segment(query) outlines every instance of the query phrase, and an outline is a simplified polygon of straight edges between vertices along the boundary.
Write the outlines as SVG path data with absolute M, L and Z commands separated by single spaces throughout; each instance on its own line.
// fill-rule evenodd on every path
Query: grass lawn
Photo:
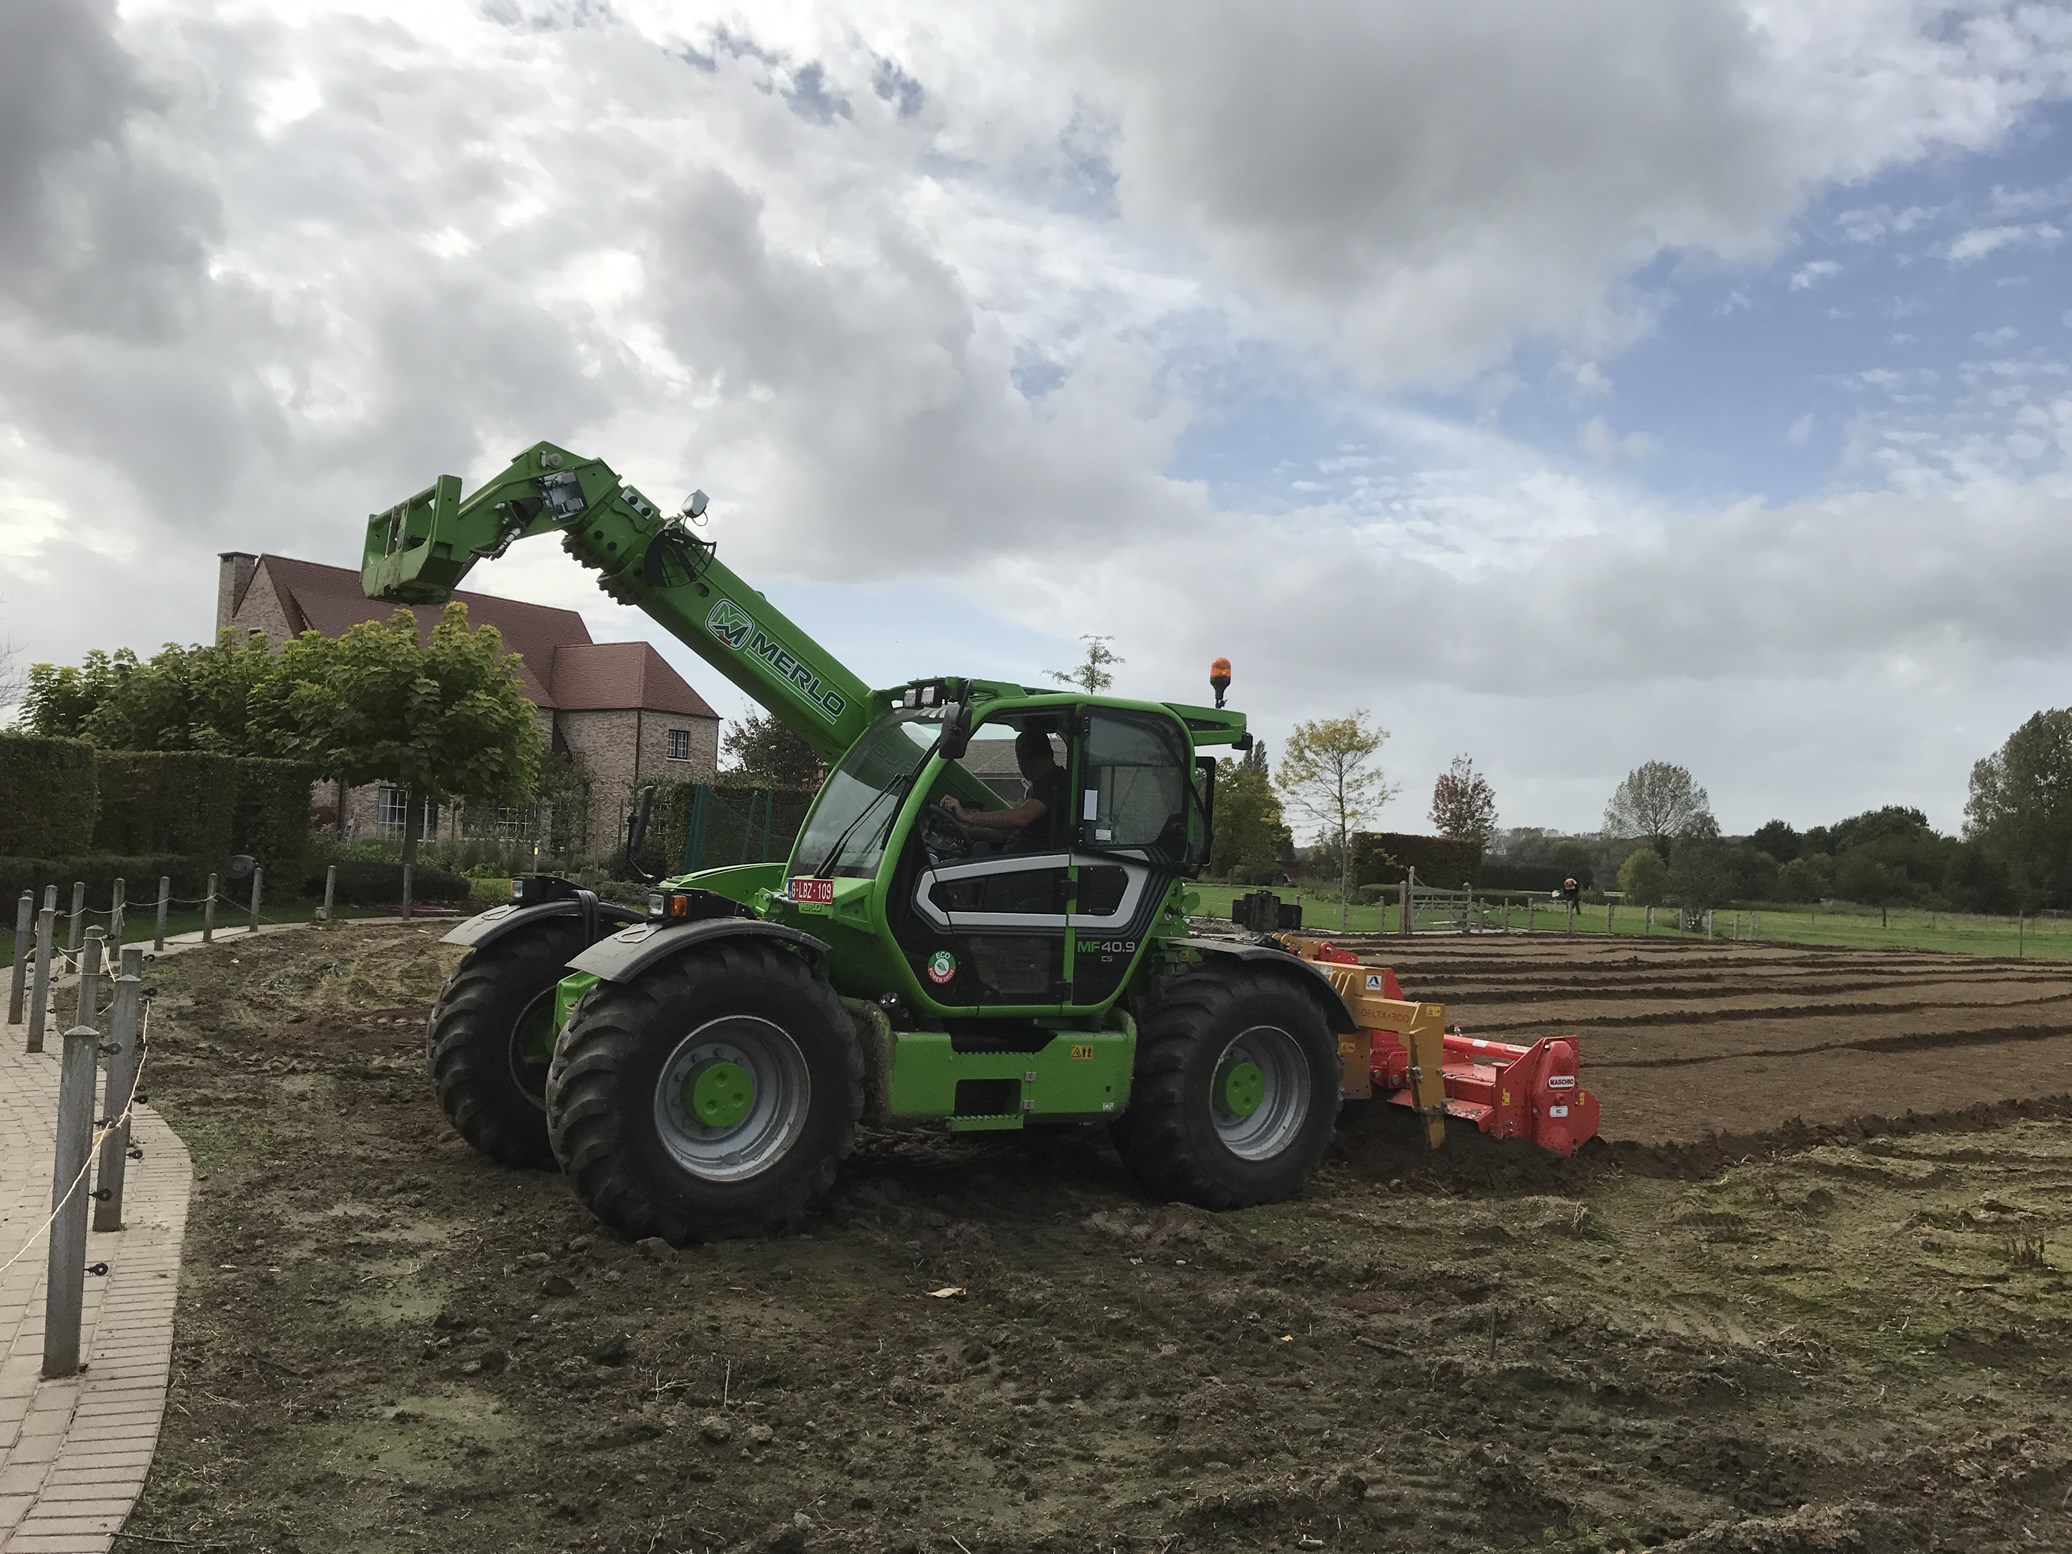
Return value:
M 1883 924 L 1877 911 L 1824 909 L 1795 904 L 1762 906 L 1738 912 L 1739 931 L 1749 937 L 1758 918 L 1762 940 L 1845 947 L 1914 948 L 1997 957 L 2072 958 L 2072 918 L 2030 918 L 2018 924 L 2014 917 L 1895 909 Z M 1326 933 L 1339 930 L 1339 902 L 1336 892 L 1277 890 L 1282 900 L 1300 899 L 1307 929 Z M 1394 901 L 1378 905 L 1350 904 L 1345 932 L 1393 932 L 1400 924 Z M 1515 931 L 1525 928 L 1527 892 L 1491 893 L 1479 918 L 1493 929 L 1504 923 L 1504 901 L 1509 900 L 1509 926 Z M 1193 887 L 1203 913 L 1226 916 L 1235 897 L 1255 888 L 1202 883 Z M 1565 926 L 1562 906 L 1542 896 L 1534 897 L 1533 924 L 1535 932 L 1560 932 Z M 1642 908 L 1622 904 L 1611 915 L 1610 931 L 1619 936 L 1640 936 L 1645 922 Z M 1607 931 L 1607 911 L 1603 903 L 1585 904 L 1576 916 L 1575 932 L 1601 935 Z M 1730 908 L 1715 913 L 1715 931 L 1720 938 L 1733 937 L 1738 915 Z M 1676 937 L 1673 909 L 1657 909 L 1654 932 L 1657 937 Z

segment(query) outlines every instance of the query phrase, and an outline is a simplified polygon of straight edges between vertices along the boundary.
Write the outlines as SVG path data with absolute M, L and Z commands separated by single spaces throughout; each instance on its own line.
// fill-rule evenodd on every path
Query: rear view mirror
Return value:
M 961 760 L 969 746 L 972 730 L 972 714 L 968 704 L 961 701 L 948 703 L 944 710 L 943 728 L 939 741 L 939 749 L 944 759 Z

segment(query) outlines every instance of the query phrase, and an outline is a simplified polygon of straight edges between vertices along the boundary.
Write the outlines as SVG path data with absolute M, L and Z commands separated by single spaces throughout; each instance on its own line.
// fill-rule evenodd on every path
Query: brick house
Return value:
M 568 755 L 590 778 L 589 852 L 608 852 L 620 836 L 631 793 L 641 782 L 705 779 L 717 770 L 719 718 L 709 704 L 646 642 L 594 643 L 578 612 L 458 590 L 472 625 L 493 624 L 519 659 L 519 677 L 554 751 Z M 387 619 L 397 607 L 365 598 L 358 571 L 279 556 L 226 551 L 220 559 L 215 628 L 264 633 L 275 644 L 311 628 L 333 638 L 366 619 Z M 400 789 L 373 784 L 344 791 L 329 783 L 318 786 L 315 807 L 348 837 L 402 836 L 408 800 Z M 425 837 L 458 837 L 461 817 L 427 800 Z M 496 824 L 512 834 L 531 834 L 528 817 L 504 810 Z M 425 635 L 438 623 L 438 608 L 418 607 L 415 614 Z

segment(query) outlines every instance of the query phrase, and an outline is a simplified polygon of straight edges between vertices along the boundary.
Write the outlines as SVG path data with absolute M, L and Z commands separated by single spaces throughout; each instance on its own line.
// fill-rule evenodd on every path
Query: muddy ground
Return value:
M 1983 1006 L 2051 992 L 2031 968 L 1844 952 L 1413 944 L 1395 953 L 1413 996 L 1446 997 L 1471 1030 L 1509 1021 L 1585 1030 L 1585 1072 L 1619 1141 L 1568 1165 L 1468 1137 L 1431 1156 L 1387 1115 L 1351 1117 L 1326 1168 L 1299 1202 L 1219 1217 L 1144 1201 L 1094 1134 L 867 1139 L 826 1207 L 795 1237 L 650 1257 L 599 1234 L 557 1178 L 488 1167 L 444 1126 L 422 1077 L 422 1019 L 446 964 L 431 929 L 349 927 L 228 946 L 162 963 L 147 1087 L 197 1161 L 166 1432 L 131 1533 L 232 1550 L 926 1551 L 930 1554 L 1331 1550 L 1999 1551 L 2072 1546 L 2072 1107 L 2061 1063 L 2063 1007 L 1994 1014 Z M 1942 1044 L 1917 1008 L 1823 1016 L 1803 1008 L 1973 1002 Z M 1784 1011 L 1706 1019 L 1706 1000 L 1758 989 Z M 1994 1070 L 1953 1097 L 1902 1077 L 1948 1059 L 1951 1074 Z M 2057 1035 L 1973 1041 L 1994 1024 L 2049 1026 Z M 1742 1135 L 1705 1143 L 1677 1106 Z M 1866 1128 L 1846 1116 L 1943 1112 Z

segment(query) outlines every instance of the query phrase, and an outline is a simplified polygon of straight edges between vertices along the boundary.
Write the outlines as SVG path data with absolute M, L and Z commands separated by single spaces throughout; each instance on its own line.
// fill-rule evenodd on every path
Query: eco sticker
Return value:
M 926 969 L 929 982 L 939 986 L 949 983 L 956 975 L 956 962 L 954 957 L 948 950 L 939 950 L 930 957 Z

